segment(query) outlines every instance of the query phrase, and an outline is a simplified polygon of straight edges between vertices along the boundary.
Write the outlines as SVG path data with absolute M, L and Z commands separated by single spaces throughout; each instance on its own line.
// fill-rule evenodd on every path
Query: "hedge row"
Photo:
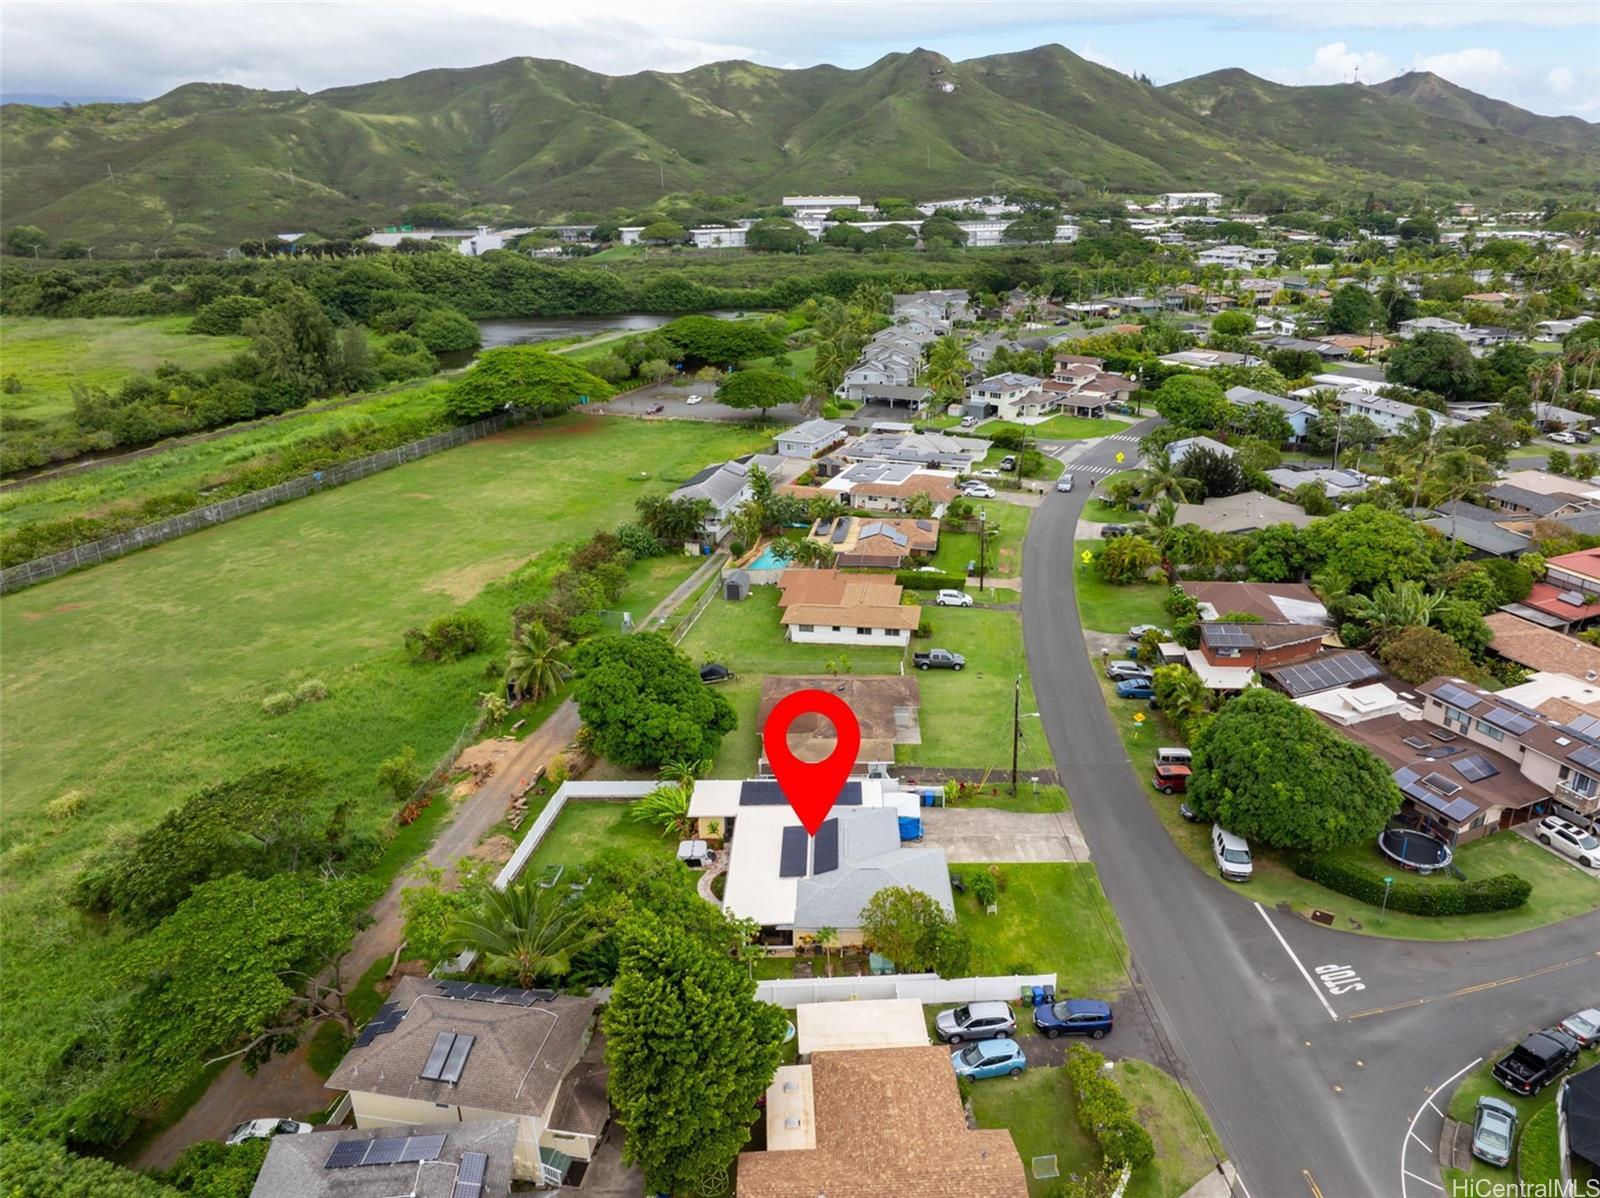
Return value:
M 1454 884 L 1424 884 L 1402 878 L 1396 880 L 1389 892 L 1387 903 L 1389 909 L 1411 914 L 1434 916 L 1467 915 L 1514 909 L 1527 903 L 1532 889 L 1530 882 L 1511 874 L 1501 875 Z M 1298 875 L 1338 892 L 1376 906 L 1384 902 L 1384 875 L 1373 869 L 1335 858 L 1301 854 L 1292 859 L 1292 867 Z
M 962 589 L 967 583 L 966 577 L 950 574 L 921 572 L 913 570 L 898 570 L 895 575 L 896 582 L 904 589 L 924 591 L 946 589 Z
M 1080 1125 L 1099 1142 L 1104 1163 L 1108 1169 L 1119 1169 L 1125 1164 L 1136 1170 L 1154 1159 L 1153 1143 L 1147 1131 L 1135 1120 L 1131 1106 L 1114 1079 L 1104 1070 L 1105 1059 L 1102 1055 L 1076 1043 L 1069 1050 L 1066 1068 L 1077 1098 L 1077 1112 Z

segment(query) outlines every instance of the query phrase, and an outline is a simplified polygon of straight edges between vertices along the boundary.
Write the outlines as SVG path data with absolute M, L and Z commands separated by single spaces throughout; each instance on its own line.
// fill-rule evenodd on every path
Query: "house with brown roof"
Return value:
M 1592 682 L 1600 678 L 1600 647 L 1502 611 L 1497 611 L 1483 617 L 1493 636 L 1488 648 L 1501 657 L 1538 672 L 1557 673 Z
M 809 539 L 832 550 L 839 567 L 899 569 L 912 558 L 926 558 L 937 550 L 940 526 L 937 519 L 862 517 L 845 516 L 815 521 L 808 535 Z
M 1309 660 L 1320 653 L 1326 632 L 1323 626 L 1291 623 L 1207 622 L 1200 625 L 1201 641 L 1199 651 L 1211 666 L 1254 670 L 1291 665 Z
M 1267 623 L 1313 624 L 1326 628 L 1332 624 L 1325 606 L 1308 585 L 1297 583 L 1216 582 L 1181 582 L 1181 590 L 1198 604 L 1201 620 L 1215 621 L 1230 613 L 1255 615 Z
M 968 1129 L 948 1050 L 931 1046 L 815 1052 L 809 1065 L 781 1066 L 766 1096 L 767 1150 L 740 1154 L 737 1167 L 739 1198 L 951 1198 L 1027 1198 L 1028 1188 L 1023 1164 L 1009 1131 Z
M 847 703 L 857 720 L 861 740 L 854 772 L 865 772 L 874 764 L 893 765 L 896 744 L 920 744 L 920 684 L 915 674 L 901 675 L 843 675 L 835 677 L 766 675 L 763 679 L 756 726 L 763 728 L 773 708 L 782 699 L 795 691 L 821 689 L 837 695 Z M 809 713 L 798 716 L 789 726 L 790 749 L 804 761 L 821 760 L 831 755 L 837 741 L 834 727 L 825 717 Z
M 604 1133 L 610 1109 L 604 1102 L 604 1074 L 599 1075 L 599 1102 L 593 1096 L 594 1073 L 577 1071 L 593 1027 L 596 999 L 482 984 L 403 977 L 327 1081 L 328 1088 L 349 1093 L 356 1126 L 365 1129 L 409 1125 L 511 1119 L 517 1123 L 512 1176 L 557 1185 L 571 1159 L 589 1160 Z
M 902 588 L 889 575 L 845 574 L 834 568 L 818 569 L 789 568 L 779 577 L 781 622 L 788 640 L 798 643 L 905 647 L 921 619 L 921 606 L 901 603 Z

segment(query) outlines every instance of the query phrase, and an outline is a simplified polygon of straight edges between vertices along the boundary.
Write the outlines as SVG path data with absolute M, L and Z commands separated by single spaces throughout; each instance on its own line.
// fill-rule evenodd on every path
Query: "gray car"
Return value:
M 1153 676 L 1151 670 L 1147 667 L 1132 661 L 1119 660 L 1111 662 L 1106 668 L 1105 673 L 1107 678 L 1113 681 L 1121 681 L 1131 679 L 1149 679 Z
M 935 1032 L 942 1041 L 953 1044 L 976 1040 L 987 1040 L 1012 1036 L 1016 1030 L 1015 1016 L 1008 1004 L 998 1001 L 979 1001 L 938 1013 L 935 1020 Z
M 1491 1096 L 1482 1096 L 1478 1101 L 1474 1118 L 1471 1151 L 1473 1156 L 1492 1165 L 1503 1167 L 1509 1163 L 1515 1138 L 1517 1112 L 1509 1103 Z

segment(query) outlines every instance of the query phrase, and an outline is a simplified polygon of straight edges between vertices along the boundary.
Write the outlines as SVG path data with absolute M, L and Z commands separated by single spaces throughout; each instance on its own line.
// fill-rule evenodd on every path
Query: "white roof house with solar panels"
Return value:
M 557 1186 L 574 1159 L 589 1160 L 604 1133 L 609 1110 L 604 1101 L 604 1071 L 578 1068 L 590 1036 L 597 1001 L 591 998 L 484 984 L 403 977 L 376 1016 L 366 1025 L 326 1085 L 349 1094 L 357 1128 L 389 1129 L 426 1123 L 513 1120 L 516 1124 L 512 1177 Z
M 762 926 L 764 944 L 787 946 L 825 926 L 837 929 L 841 945 L 860 944 L 860 911 L 880 888 L 907 887 L 929 894 L 951 915 L 955 911 L 944 850 L 903 842 L 901 818 L 915 818 L 919 796 L 899 791 L 891 778 L 866 778 L 849 780 L 814 838 L 808 835 L 774 780 L 701 780 L 695 786 L 688 812 L 690 818 L 722 820 L 728 847 L 728 867 L 723 902 L 728 913 L 753 920 Z
M 410 1195 L 416 1198 L 507 1198 L 511 1191 L 513 1158 L 517 1136 L 517 1121 L 510 1119 L 485 1120 L 321 1132 L 311 1135 L 274 1137 L 251 1192 L 251 1198 L 391 1198 L 395 1195 Z

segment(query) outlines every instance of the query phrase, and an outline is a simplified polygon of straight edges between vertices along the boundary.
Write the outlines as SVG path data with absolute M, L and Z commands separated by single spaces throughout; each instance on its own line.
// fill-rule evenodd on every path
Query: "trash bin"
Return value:
M 1036 1007 L 1044 1005 L 1045 1001 L 1044 987 L 1041 985 L 1032 986 L 1032 1005 Z
M 1055 1000 L 1055 986 L 1047 983 L 1043 988 L 1043 993 L 1044 1005 L 1048 1006 L 1054 1004 Z

